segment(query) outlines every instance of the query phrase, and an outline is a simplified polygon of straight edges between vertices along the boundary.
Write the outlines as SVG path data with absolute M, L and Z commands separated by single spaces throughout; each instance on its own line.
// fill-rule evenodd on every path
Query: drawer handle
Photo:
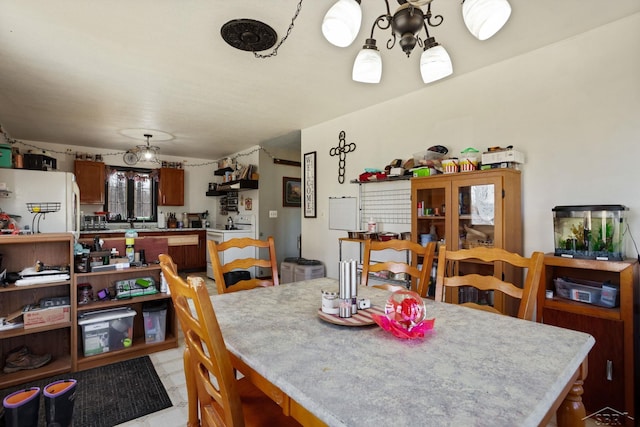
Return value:
M 613 364 L 611 360 L 607 360 L 606 371 L 606 379 L 609 381 L 613 381 L 613 372 L 612 374 L 613 368 Z

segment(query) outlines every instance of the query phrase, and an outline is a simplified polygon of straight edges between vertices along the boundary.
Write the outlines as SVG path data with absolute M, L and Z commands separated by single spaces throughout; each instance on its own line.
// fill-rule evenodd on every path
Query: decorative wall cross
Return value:
M 351 143 L 347 144 L 345 140 L 346 133 L 342 130 L 339 134 L 339 142 L 338 146 L 330 149 L 330 156 L 338 156 L 339 160 L 338 171 L 338 181 L 340 184 L 344 183 L 345 178 L 345 174 L 346 154 L 355 151 L 356 147 L 356 143 Z

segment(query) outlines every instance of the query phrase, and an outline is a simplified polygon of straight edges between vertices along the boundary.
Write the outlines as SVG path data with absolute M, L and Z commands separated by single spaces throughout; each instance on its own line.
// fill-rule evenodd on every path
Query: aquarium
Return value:
M 584 205 L 582 206 L 557 206 L 552 209 L 554 218 L 554 229 L 555 255 L 564 257 L 605 260 L 624 260 L 624 250 L 623 239 L 625 232 L 625 215 L 629 208 L 622 205 Z

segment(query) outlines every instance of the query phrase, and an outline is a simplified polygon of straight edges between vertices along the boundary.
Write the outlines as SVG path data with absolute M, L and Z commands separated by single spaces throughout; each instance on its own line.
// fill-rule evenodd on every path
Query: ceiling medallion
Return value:
M 238 49 L 252 52 L 265 50 L 274 46 L 277 40 L 277 34 L 273 28 L 263 22 L 251 19 L 235 19 L 224 24 L 221 29 L 221 36 L 231 46 Z

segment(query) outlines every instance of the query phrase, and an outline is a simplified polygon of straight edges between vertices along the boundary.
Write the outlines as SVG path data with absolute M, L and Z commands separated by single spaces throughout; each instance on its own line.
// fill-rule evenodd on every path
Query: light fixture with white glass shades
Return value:
M 441 25 L 444 19 L 442 15 L 433 14 L 431 10 L 432 0 L 397 0 L 399 6 L 392 15 L 388 0 L 384 0 L 387 12 L 378 16 L 372 24 L 370 35 L 366 40 L 354 63 L 352 75 L 354 81 L 366 83 L 379 83 L 382 75 L 382 60 L 374 34 L 376 28 L 382 30 L 391 29 L 391 35 L 386 44 L 387 49 L 391 49 L 398 43 L 408 58 L 417 44 L 424 50 L 420 59 L 420 72 L 424 83 L 431 83 L 451 75 L 453 71 L 451 59 L 445 47 L 439 44 L 434 37 L 429 34 L 429 28 Z M 462 16 L 468 31 L 480 40 L 486 40 L 502 28 L 509 18 L 511 10 L 508 0 L 462 0 Z M 330 43 L 340 47 L 347 47 L 356 39 L 362 20 L 361 0 L 338 0 L 328 11 L 322 23 L 322 33 Z M 420 34 L 424 28 L 424 35 Z

